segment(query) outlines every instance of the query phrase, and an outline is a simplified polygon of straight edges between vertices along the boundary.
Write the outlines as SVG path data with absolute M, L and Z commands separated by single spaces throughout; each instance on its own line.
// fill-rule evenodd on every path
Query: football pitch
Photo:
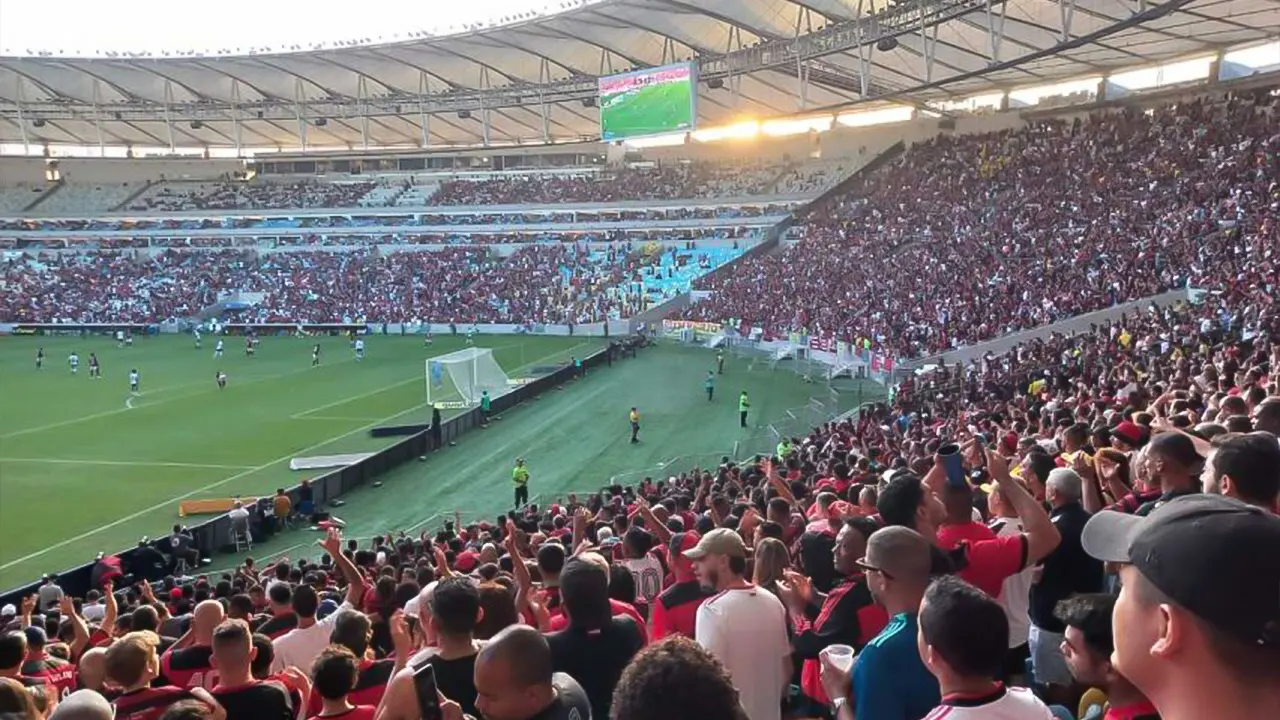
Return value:
M 424 359 L 463 347 L 461 338 L 439 337 L 429 350 L 419 338 L 369 336 L 366 360 L 357 364 L 345 339 L 321 338 L 323 365 L 310 368 L 311 338 L 264 338 L 255 359 L 244 358 L 241 339 L 228 338 L 226 358 L 215 362 L 209 337 L 197 351 L 188 337 L 141 338 L 130 348 L 119 348 L 108 338 L 0 338 L 0 545 L 0 590 L 91 560 L 96 552 L 125 550 L 144 535 L 166 535 L 181 500 L 267 493 L 324 471 L 291 472 L 288 461 L 299 456 L 374 451 L 397 440 L 370 438 L 368 430 L 387 423 L 426 422 Z M 510 470 L 515 457 L 528 458 L 532 494 L 546 503 L 570 491 L 592 490 L 616 477 L 622 483 L 715 461 L 749 441 L 758 443 L 765 422 L 816 399 L 843 411 L 878 396 L 874 387 L 846 381 L 843 393 L 802 381 L 792 372 L 747 368 L 745 361 L 729 360 L 714 402 L 707 402 L 701 383 L 714 360 L 707 350 L 664 346 L 640 351 L 638 360 L 622 360 L 511 410 L 488 429 L 465 434 L 457 444 L 385 475 L 382 487 L 366 487 L 347 495 L 334 513 L 348 523 L 348 536 L 365 537 L 394 530 L 436 527 L 456 511 L 468 518 L 493 517 L 510 507 Z M 480 336 L 476 345 L 493 348 L 496 360 L 512 378 L 538 372 L 599 349 L 604 340 L 518 336 Z M 254 547 L 255 558 L 288 553 L 312 544 L 319 535 L 303 528 L 283 533 Z M 735 395 L 745 388 L 752 398 L 753 428 L 738 428 Z M 632 405 L 642 414 L 641 444 L 630 445 L 626 415 Z M 130 399 L 126 375 L 135 366 L 142 376 L 142 394 Z M 104 378 L 88 379 L 86 358 L 93 351 L 101 358 Z M 65 358 L 74 349 L 82 358 L 79 375 L 71 376 Z M 229 387 L 219 392 L 212 377 L 218 368 L 228 373 Z M 45 349 L 45 369 L 34 370 L 36 347 Z M 235 564 L 232 556 L 217 556 L 215 568 Z
M 602 139 L 609 140 L 694 129 L 692 90 L 688 82 L 668 82 L 642 87 L 633 92 L 602 99 L 601 104 Z

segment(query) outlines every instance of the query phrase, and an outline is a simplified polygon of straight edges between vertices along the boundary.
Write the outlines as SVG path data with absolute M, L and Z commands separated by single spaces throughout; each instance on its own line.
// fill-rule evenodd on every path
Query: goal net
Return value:
M 426 360 L 427 405 L 440 408 L 460 408 L 478 405 L 483 392 L 487 391 L 491 399 L 495 398 L 509 391 L 509 378 L 495 360 L 491 348 L 467 348 Z

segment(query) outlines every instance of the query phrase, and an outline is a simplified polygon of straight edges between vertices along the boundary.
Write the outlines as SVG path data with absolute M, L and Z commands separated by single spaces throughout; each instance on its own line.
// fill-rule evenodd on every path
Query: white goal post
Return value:
M 479 405 L 483 391 L 487 391 L 490 398 L 495 398 L 509 391 L 510 385 L 509 378 L 495 360 L 491 349 L 473 347 L 426 359 L 426 390 L 428 406 L 440 408 L 459 408 Z

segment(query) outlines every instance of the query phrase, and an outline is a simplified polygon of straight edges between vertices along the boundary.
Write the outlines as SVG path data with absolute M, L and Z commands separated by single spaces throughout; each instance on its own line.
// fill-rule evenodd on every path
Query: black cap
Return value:
M 1081 540 L 1087 553 L 1100 560 L 1131 564 L 1162 593 L 1212 626 L 1250 644 L 1280 650 L 1280 552 L 1280 517 L 1229 497 L 1209 494 L 1193 494 L 1172 499 L 1144 517 L 1108 511 L 1097 513 L 1087 523 Z

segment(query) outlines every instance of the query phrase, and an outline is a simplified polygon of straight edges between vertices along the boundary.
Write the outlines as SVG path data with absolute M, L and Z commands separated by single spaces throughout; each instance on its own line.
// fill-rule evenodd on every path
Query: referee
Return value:
M 516 510 L 528 504 L 529 498 L 528 488 L 529 474 L 523 458 L 518 458 L 515 466 L 512 472 L 512 478 L 515 488 L 514 495 Z

